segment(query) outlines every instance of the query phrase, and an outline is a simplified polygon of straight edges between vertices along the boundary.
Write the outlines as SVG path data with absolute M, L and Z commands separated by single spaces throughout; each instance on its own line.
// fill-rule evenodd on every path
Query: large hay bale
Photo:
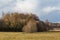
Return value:
M 27 25 L 23 27 L 22 31 L 25 32 L 32 33 L 33 32 L 37 32 L 37 24 L 35 20 L 30 20 L 27 24 Z

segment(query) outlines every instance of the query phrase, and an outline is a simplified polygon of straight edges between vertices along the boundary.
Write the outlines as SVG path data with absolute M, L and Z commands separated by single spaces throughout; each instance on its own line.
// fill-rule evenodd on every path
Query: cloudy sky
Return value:
M 60 0 L 0 0 L 0 18 L 2 16 L 2 12 L 6 13 L 7 12 L 24 12 L 33 13 L 37 15 L 38 15 L 39 18 L 44 21 L 47 19 L 51 22 L 60 22 Z

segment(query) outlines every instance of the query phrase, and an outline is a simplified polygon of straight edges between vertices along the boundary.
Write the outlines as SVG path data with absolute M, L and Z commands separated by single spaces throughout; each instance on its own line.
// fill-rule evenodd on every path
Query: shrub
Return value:
M 43 31 L 47 31 L 47 26 L 43 21 L 39 21 L 37 26 L 38 28 L 38 32 Z

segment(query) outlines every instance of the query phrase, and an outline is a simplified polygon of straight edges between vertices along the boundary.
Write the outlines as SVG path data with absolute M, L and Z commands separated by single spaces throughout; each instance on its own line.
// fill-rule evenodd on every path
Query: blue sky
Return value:
M 2 12 L 6 13 L 7 12 L 24 12 L 33 13 L 37 15 L 38 15 L 39 18 L 44 21 L 47 19 L 51 22 L 60 22 L 60 0 L 0 0 L 0 18 L 2 16 Z

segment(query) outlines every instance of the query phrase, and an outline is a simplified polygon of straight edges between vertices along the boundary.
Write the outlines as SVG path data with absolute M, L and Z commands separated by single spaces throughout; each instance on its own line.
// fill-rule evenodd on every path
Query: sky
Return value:
M 0 0 L 0 18 L 2 16 L 2 12 L 6 13 L 9 12 L 17 12 L 30 13 L 28 14 L 32 13 L 37 15 L 40 19 L 41 20 L 45 21 L 46 20 L 48 19 L 49 22 L 59 22 L 60 24 L 60 0 Z

